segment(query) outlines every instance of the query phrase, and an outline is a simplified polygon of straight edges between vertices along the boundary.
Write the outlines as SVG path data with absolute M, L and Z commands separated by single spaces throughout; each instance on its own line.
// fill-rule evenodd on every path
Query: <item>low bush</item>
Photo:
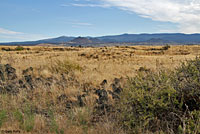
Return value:
M 12 51 L 11 48 L 3 48 L 5 47 L 1 48 L 2 51 Z
M 188 61 L 184 63 L 172 73 L 162 71 L 156 72 L 140 72 L 136 77 L 130 78 L 128 84 L 127 88 L 123 91 L 121 95 L 121 99 L 118 107 L 119 113 L 119 121 L 129 133 L 153 133 L 157 132 L 162 133 L 200 133 L 200 83 L 200 58 L 196 58 L 195 60 Z
M 0 49 L 3 51 L 21 51 L 26 49 L 22 46 L 18 46 L 15 48 L 11 48 L 7 47 L 9 48 L 4 48 L 4 47 Z M 26 50 L 30 50 L 28 47 Z
M 170 47 L 170 45 L 166 44 L 168 45 L 163 46 L 162 49 L 164 50 L 168 50 Z
M 24 50 L 24 47 L 20 46 L 18 46 L 13 50 L 17 51 L 20 51 Z

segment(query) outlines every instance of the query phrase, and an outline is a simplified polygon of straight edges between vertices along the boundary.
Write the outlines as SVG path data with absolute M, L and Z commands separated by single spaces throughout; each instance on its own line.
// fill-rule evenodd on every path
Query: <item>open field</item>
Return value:
M 182 62 L 189 60 L 193 60 L 200 55 L 200 46 L 196 45 L 191 46 L 131 46 L 99 47 L 95 48 L 89 47 L 85 48 L 73 47 L 58 47 L 46 46 L 23 47 L 16 49 L 16 46 L 9 47 L 5 46 L 0 46 L 0 60 L 2 65 L 0 67 L 0 105 L 0 129 L 2 133 L 6 130 L 18 130 L 22 133 L 49 133 L 74 134 L 78 133 L 99 134 L 121 134 L 130 133 L 126 127 L 127 123 L 125 127 L 118 122 L 123 116 L 118 117 L 119 107 L 122 107 L 121 102 L 121 97 L 119 93 L 123 92 L 123 96 L 127 93 L 126 89 L 130 88 L 127 85 L 128 78 L 132 78 L 136 76 L 141 72 L 151 72 L 156 73 L 162 70 L 170 73 L 180 66 Z M 161 127 L 151 129 L 143 126 L 139 129 L 134 128 L 135 132 L 131 133 L 173 133 L 178 131 L 169 125 L 167 131 Z M 183 123 L 180 132 L 186 132 L 187 128 Z M 198 124 L 194 129 L 197 134 Z M 200 122 L 198 119 L 194 124 Z M 158 85 L 166 80 L 161 81 Z M 176 125 L 181 126 L 178 122 Z M 162 89 L 164 87 L 158 87 Z
M 59 47 L 37 47 L 39 46 L 31 47 L 23 47 L 31 50 L 17 51 L 0 51 L 1 63 L 4 64 L 10 64 L 17 69 L 17 71 L 23 70 L 29 67 L 32 67 L 40 73 L 44 73 L 49 74 L 45 67 L 55 62 L 55 60 L 69 60 L 80 65 L 84 69 L 79 75 L 81 80 L 99 84 L 102 80 L 106 79 L 110 81 L 117 77 L 133 76 L 137 70 L 141 67 L 145 67 L 146 69 L 150 69 L 155 71 L 158 69 L 173 69 L 179 65 L 180 65 L 181 61 L 184 61 L 188 59 L 194 59 L 195 57 L 200 55 L 200 46 L 196 45 L 191 46 L 174 46 L 166 50 L 162 50 L 163 46 L 150 46 L 116 47 L 107 47 L 93 48 Z M 0 49 L 7 47 L 1 46 Z M 15 47 L 13 45 L 13 50 Z

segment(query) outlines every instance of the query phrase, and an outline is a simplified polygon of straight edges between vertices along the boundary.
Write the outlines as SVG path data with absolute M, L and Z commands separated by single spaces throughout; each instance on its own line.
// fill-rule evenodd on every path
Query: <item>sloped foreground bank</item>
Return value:
M 150 70 L 141 69 L 136 76 L 129 78 L 116 78 L 109 85 L 106 79 L 98 85 L 93 85 L 90 83 L 80 83 L 77 79 L 73 71 L 82 69 L 77 65 L 60 66 L 64 64 L 58 64 L 49 70 L 54 72 L 52 76 L 48 77 L 34 75 L 34 68 L 31 67 L 21 71 L 21 75 L 17 77 L 16 69 L 8 64 L 0 66 L 0 125 L 2 132 L 13 131 L 24 133 L 79 133 L 102 134 L 149 133 L 164 133 L 168 134 L 179 133 L 196 133 L 200 133 L 200 58 L 196 58 L 195 60 L 187 61 L 172 72 L 161 71 L 153 72 Z

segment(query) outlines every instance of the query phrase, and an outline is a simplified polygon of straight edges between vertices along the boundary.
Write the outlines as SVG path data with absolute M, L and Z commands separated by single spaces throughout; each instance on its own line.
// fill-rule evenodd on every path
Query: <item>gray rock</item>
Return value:
M 5 66 L 5 70 L 7 77 L 8 80 L 13 80 L 17 78 L 16 71 L 16 69 L 12 67 L 10 66 L 12 65 L 6 64 Z

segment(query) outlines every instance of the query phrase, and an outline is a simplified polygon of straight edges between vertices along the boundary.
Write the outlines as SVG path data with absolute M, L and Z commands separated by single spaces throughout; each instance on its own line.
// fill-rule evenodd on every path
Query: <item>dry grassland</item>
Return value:
M 200 46 L 196 45 L 191 46 L 173 46 L 167 50 L 159 50 L 164 46 L 148 46 L 112 47 L 88 48 L 62 47 L 41 47 L 37 46 L 31 47 L 24 47 L 26 48 L 30 48 L 30 50 L 18 51 L 0 51 L 0 59 L 2 64 L 10 64 L 17 69 L 17 71 L 23 70 L 29 67 L 35 68 L 40 74 L 48 75 L 48 70 L 46 70 L 46 66 L 52 64 L 57 60 L 69 60 L 80 65 L 84 70 L 81 72 L 76 72 L 79 76 L 80 80 L 94 83 L 95 84 L 99 84 L 102 80 L 106 79 L 110 81 L 117 77 L 133 76 L 138 69 L 142 67 L 156 71 L 158 69 L 167 69 L 171 70 L 180 65 L 181 62 L 189 59 L 193 59 L 200 54 Z M 1 46 L 0 49 L 7 47 Z M 15 46 L 12 47 L 15 48 Z
M 31 76 L 35 78 L 40 77 L 48 78 L 54 76 L 53 81 L 56 81 L 54 85 L 48 87 L 43 85 L 37 87 L 33 90 L 20 90 L 17 95 L 1 94 L 0 97 L 0 130 L 19 130 L 24 133 L 58 133 L 75 134 L 79 133 L 98 134 L 113 134 L 117 133 L 121 134 L 126 133 L 116 123 L 112 114 L 112 117 L 104 113 L 102 117 L 103 121 L 100 121 L 98 114 L 94 112 L 97 99 L 104 104 L 105 100 L 98 94 L 99 90 L 89 92 L 84 90 L 97 88 L 103 80 L 107 80 L 109 86 L 102 88 L 110 91 L 110 85 L 115 78 L 121 78 L 132 77 L 139 71 L 151 70 L 156 71 L 159 69 L 172 70 L 179 66 L 181 62 L 194 58 L 200 55 L 200 46 L 196 45 L 191 46 L 172 46 L 165 51 L 163 46 L 131 46 L 109 47 L 92 48 L 92 47 L 85 48 L 71 47 L 47 47 L 42 46 L 24 47 L 26 50 L 16 51 L 5 51 L 9 48 L 14 49 L 17 47 L 15 46 L 10 47 L 6 46 L 0 46 L 0 60 L 1 64 L 9 64 L 16 69 L 18 77 L 20 77 L 25 81 L 22 75 L 22 71 L 32 66 L 33 70 Z M 71 66 L 75 67 L 74 75 L 76 80 L 71 79 L 67 80 L 67 85 L 62 83 L 66 80 L 59 81 L 62 75 L 58 74 L 59 69 L 53 68 L 56 63 L 62 63 L 62 61 L 69 61 Z M 77 95 L 83 95 L 83 94 L 88 96 L 83 98 L 85 105 L 83 106 L 73 108 L 66 111 L 66 104 L 70 103 L 71 104 L 76 101 L 80 101 Z M 110 93 L 108 96 L 109 103 L 113 103 L 111 97 Z M 98 123 L 93 123 L 95 119 Z M 105 92 L 101 90 L 100 94 Z M 44 80 L 48 82 L 52 80 Z M 31 81 L 27 81 L 28 85 Z

